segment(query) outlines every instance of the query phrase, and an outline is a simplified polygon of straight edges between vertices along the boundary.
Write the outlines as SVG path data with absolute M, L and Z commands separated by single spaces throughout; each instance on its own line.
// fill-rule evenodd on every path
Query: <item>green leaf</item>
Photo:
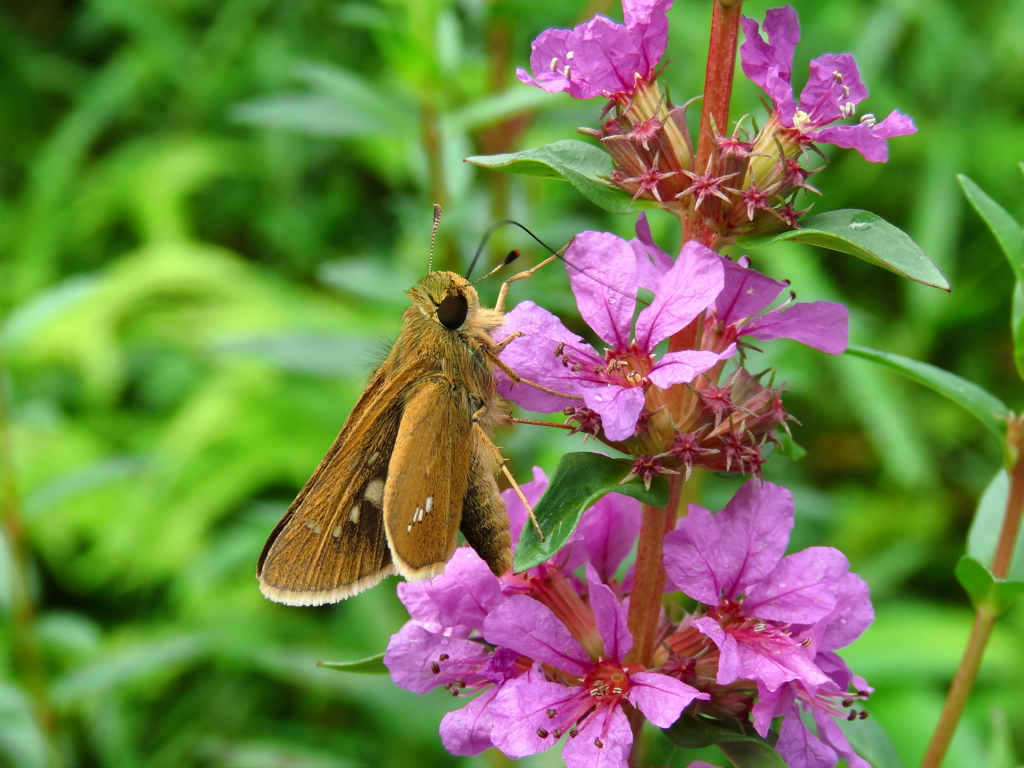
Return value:
M 965 175 L 960 174 L 957 177 L 965 195 L 972 206 L 989 228 L 1007 259 L 1015 277 L 1012 307 L 1011 328 L 1014 341 L 1014 359 L 1019 374 L 1024 378 L 1024 234 L 1019 223 L 1001 206 L 984 192 L 978 185 Z
M 562 456 L 546 491 L 533 510 L 546 539 L 541 542 L 532 524 L 527 522 L 520 537 L 515 554 L 515 572 L 522 572 L 551 558 L 566 544 L 575 530 L 584 511 L 608 493 L 614 492 L 629 496 L 655 507 L 662 507 L 668 503 L 668 485 L 663 477 L 655 478 L 649 491 L 637 476 L 624 483 L 623 479 L 628 476 L 633 463 L 628 459 L 614 459 L 600 454 L 585 452 L 574 452 Z
M 1005 470 L 1001 469 L 986 488 L 978 504 L 967 538 L 967 554 L 983 563 L 992 563 L 1003 521 L 1009 490 L 1009 478 Z M 1010 580 L 1024 580 L 1024 526 L 1018 535 L 1013 558 L 1007 575 Z
M 1005 612 L 1024 591 L 1024 581 L 995 578 L 989 569 L 971 555 L 963 555 L 958 563 L 955 572 L 958 580 L 970 597 L 973 605 L 977 607 L 989 605 L 995 608 L 999 614 Z
M 846 253 L 905 277 L 947 291 L 951 290 L 949 283 L 925 252 L 903 231 L 871 212 L 853 209 L 843 209 L 804 218 L 800 222 L 800 228 L 772 235 L 740 237 L 736 238 L 737 245 L 747 248 L 762 248 L 781 241 L 792 240 Z
M 850 721 L 840 717 L 836 722 L 858 754 L 869 762 L 873 768 L 903 768 L 903 764 L 891 739 L 885 730 L 877 720 L 869 717 L 863 720 Z
M 669 728 L 663 730 L 667 737 L 678 746 L 688 749 L 699 749 L 716 744 L 737 768 L 785 768 L 785 763 L 769 741 L 760 737 L 751 729 L 750 733 L 745 733 L 737 721 L 715 720 L 701 716 L 684 715 Z M 770 736 L 777 738 L 773 731 Z
M 229 110 L 229 118 L 235 122 L 291 131 L 308 135 L 332 138 L 344 138 L 393 134 L 397 129 L 396 124 L 387 124 L 370 115 L 361 114 L 328 95 L 306 93 L 302 94 L 282 94 L 236 104 Z
M 653 201 L 642 201 L 632 202 L 629 194 L 606 181 L 614 169 L 611 156 L 599 148 L 584 142 L 573 140 L 564 140 L 552 144 L 515 153 L 467 157 L 466 162 L 504 172 L 525 175 L 566 179 L 594 203 L 612 213 L 626 214 L 657 206 Z
M 1004 420 L 1009 414 L 1009 409 L 998 398 L 977 385 L 935 366 L 896 354 L 859 346 L 849 346 L 846 353 L 891 367 L 908 378 L 930 388 L 961 406 L 977 418 L 997 439 L 1001 445 L 1005 443 L 1006 424 Z
M 959 173 L 957 178 L 968 200 L 987 225 L 1003 251 L 1018 282 L 1024 283 L 1024 234 L 1019 223 L 1001 206 L 981 189 L 978 185 L 965 175 Z
M 376 655 L 356 661 L 348 662 L 319 662 L 317 666 L 350 673 L 380 675 L 389 674 L 389 671 L 383 662 L 385 654 L 381 653 Z

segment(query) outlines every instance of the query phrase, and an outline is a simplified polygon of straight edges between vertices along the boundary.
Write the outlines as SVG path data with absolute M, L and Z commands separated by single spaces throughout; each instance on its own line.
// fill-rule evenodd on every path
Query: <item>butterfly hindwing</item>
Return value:
M 471 407 L 467 392 L 442 376 L 432 376 L 419 381 L 407 397 L 392 456 L 384 496 L 384 516 L 388 542 L 397 571 L 410 580 L 424 579 L 441 573 L 455 549 L 468 481 L 472 428 Z
M 494 474 L 496 462 L 495 451 L 482 429 L 474 425 L 470 438 L 471 458 L 468 489 L 463 504 L 460 529 L 467 541 L 487 564 L 495 575 L 500 576 L 512 568 L 510 525 L 506 507 L 495 480 Z

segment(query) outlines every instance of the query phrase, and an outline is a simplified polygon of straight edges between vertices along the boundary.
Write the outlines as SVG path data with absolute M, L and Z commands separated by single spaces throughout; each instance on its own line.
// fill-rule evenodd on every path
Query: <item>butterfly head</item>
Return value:
M 469 319 L 473 318 L 479 310 L 479 299 L 477 293 L 464 278 L 455 273 L 438 271 L 427 275 L 408 293 L 414 304 L 425 316 L 434 320 L 450 330 L 458 330 L 464 327 Z

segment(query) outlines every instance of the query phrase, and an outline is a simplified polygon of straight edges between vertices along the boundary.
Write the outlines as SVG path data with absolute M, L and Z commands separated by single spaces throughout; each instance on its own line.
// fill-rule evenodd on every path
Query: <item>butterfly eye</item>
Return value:
M 468 305 L 464 296 L 457 294 L 451 294 L 441 301 L 437 308 L 437 318 L 444 326 L 452 330 L 460 328 L 465 321 L 468 313 Z

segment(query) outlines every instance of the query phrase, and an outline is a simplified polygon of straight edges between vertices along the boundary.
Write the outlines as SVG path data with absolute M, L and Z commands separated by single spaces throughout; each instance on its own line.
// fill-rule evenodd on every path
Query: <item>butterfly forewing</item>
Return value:
M 409 386 L 410 378 L 392 376 L 388 361 L 376 372 L 333 445 L 267 541 L 256 570 L 262 592 L 275 601 L 296 605 L 317 605 L 338 601 L 370 587 L 396 571 L 387 546 L 382 513 L 387 472 L 401 419 L 401 391 Z M 387 408 L 374 407 L 382 398 L 391 404 Z
M 398 572 L 410 580 L 422 579 L 441 573 L 455 548 L 467 487 L 470 458 L 469 440 L 472 432 L 471 407 L 467 390 L 440 376 L 434 376 L 421 380 L 407 398 L 390 465 L 384 497 L 384 515 L 388 541 Z

